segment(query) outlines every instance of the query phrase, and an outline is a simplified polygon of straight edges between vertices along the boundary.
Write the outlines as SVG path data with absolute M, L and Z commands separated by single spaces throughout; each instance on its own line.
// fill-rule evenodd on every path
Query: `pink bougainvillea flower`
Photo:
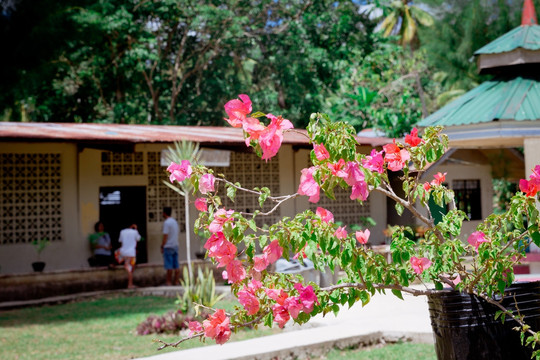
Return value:
M 265 270 L 268 265 L 268 263 L 265 256 L 262 256 L 258 257 L 254 257 L 253 259 L 254 263 L 253 267 L 256 271 L 260 272 L 264 270 Z
M 215 340 L 217 344 L 222 344 L 228 341 L 231 335 L 230 325 L 230 320 L 226 315 L 224 310 L 220 309 L 213 314 L 208 317 L 208 319 L 203 321 L 205 336 L 211 338 Z
M 491 242 L 491 240 L 486 238 L 484 233 L 481 231 L 475 231 L 469 236 L 467 241 L 470 245 L 474 247 L 477 252 L 479 247 L 482 243 Z
M 192 173 L 191 163 L 187 160 L 182 160 L 180 165 L 173 162 L 171 162 L 171 163 L 167 169 L 167 171 L 171 173 L 170 177 L 169 178 L 172 184 L 175 180 L 179 182 L 183 182 L 185 179 L 190 177 Z
M 283 305 L 275 304 L 272 308 L 275 323 L 276 322 L 277 322 L 279 327 L 283 328 L 290 318 L 290 315 L 286 307 Z
M 198 333 L 203 331 L 203 329 L 202 324 L 197 321 L 191 321 L 188 323 L 188 327 L 190 331 L 188 335 L 189 336 L 193 335 L 194 333 Z
M 258 119 L 249 117 L 244 120 L 243 125 L 243 130 L 250 136 L 247 136 L 245 140 L 246 146 L 249 146 L 252 140 L 258 140 L 266 128 Z
M 242 127 L 243 123 L 247 116 L 252 110 L 252 103 L 248 95 L 240 94 L 238 97 L 242 100 L 235 99 L 231 100 L 225 104 L 225 110 L 230 119 L 225 119 L 231 126 L 236 127 Z
M 353 185 L 350 197 L 351 201 L 352 200 L 360 199 L 361 201 L 365 201 L 369 195 L 369 192 L 368 187 L 366 182 L 362 181 Z
M 444 182 L 446 178 L 445 178 L 447 173 L 445 172 L 444 174 L 440 172 L 438 172 L 438 173 L 434 175 L 434 180 L 432 180 L 431 185 L 434 186 L 439 186 Z
M 208 250 L 208 257 L 215 258 L 218 262 L 218 267 L 227 266 L 236 257 L 236 253 L 237 249 L 235 245 L 226 239 L 222 232 L 217 232 L 210 237 L 205 244 L 204 248 Z
M 330 170 L 331 170 L 332 174 L 332 175 L 346 179 L 348 175 L 347 173 L 344 169 L 345 163 L 344 159 L 340 159 L 337 163 L 328 163 L 327 165 Z
M 209 192 L 213 192 L 214 190 L 215 179 L 214 175 L 210 174 L 205 174 L 200 178 L 199 183 L 199 190 L 202 194 L 206 194 Z
M 298 297 L 290 297 L 286 299 L 285 300 L 284 305 L 283 305 L 288 311 L 293 319 L 296 319 L 303 308 L 303 306 L 299 301 Z
M 254 292 L 262 287 L 262 283 L 260 281 L 256 280 L 252 280 L 249 284 L 248 282 L 248 288 L 252 291 Z
M 424 257 L 420 258 L 414 256 L 410 258 L 410 262 L 412 267 L 416 274 L 420 274 L 431 266 L 431 262 L 428 258 Z
M 302 310 L 307 314 L 312 313 L 314 306 L 314 304 L 318 302 L 316 295 L 314 292 L 313 287 L 309 285 L 305 287 L 300 283 L 296 283 L 294 286 L 299 293 L 299 300 L 303 307 Z
M 283 251 L 282 247 L 279 244 L 278 240 L 273 240 L 272 242 L 263 249 L 263 252 L 267 262 L 267 264 L 272 264 L 276 262 L 282 255 Z
M 280 116 L 277 117 L 271 114 L 266 114 L 266 117 L 270 119 L 271 123 L 260 133 L 259 139 L 259 143 L 263 152 L 261 159 L 266 160 L 270 159 L 277 154 L 281 145 L 283 138 L 283 131 L 289 129 L 294 128 L 292 124 L 288 119 L 284 119 Z
M 408 133 L 405 137 L 405 143 L 406 143 L 412 147 L 416 147 L 418 145 L 422 142 L 422 140 L 419 136 L 418 138 L 418 130 L 415 128 L 414 127 L 409 135 Z
M 329 159 L 330 156 L 329 153 L 325 147 L 324 144 L 313 144 L 314 148 L 315 155 L 317 159 L 317 160 L 321 161 L 324 160 Z
M 207 201 L 209 201 L 205 198 L 197 198 L 195 201 L 195 206 L 197 210 L 201 212 L 205 212 L 208 210 L 207 205 Z
M 364 230 L 366 231 L 356 231 L 355 235 L 357 240 L 360 244 L 366 244 L 368 241 L 370 236 L 370 232 L 369 229 Z
M 319 200 L 320 192 L 320 187 L 318 183 L 314 180 L 313 174 L 317 167 L 311 167 L 307 168 L 301 170 L 302 174 L 300 179 L 300 183 L 298 191 L 299 194 L 309 196 L 309 201 L 316 204 Z
M 282 289 L 265 289 L 265 291 L 268 297 L 277 302 L 278 304 L 283 305 L 285 301 L 288 297 L 288 294 Z
M 362 161 L 362 165 L 366 168 L 372 171 L 375 171 L 381 174 L 384 172 L 384 164 L 383 151 L 378 152 L 374 149 L 373 148 L 370 155 L 366 156 Z
M 260 308 L 260 304 L 258 299 L 253 290 L 245 287 L 244 286 L 243 290 L 239 291 L 237 296 L 240 303 L 247 311 L 249 315 L 253 315 L 258 312 Z
M 383 148 L 386 154 L 385 155 L 384 160 L 388 165 L 388 169 L 395 171 L 400 171 L 404 166 L 406 162 L 410 159 L 410 155 L 408 151 L 404 149 L 400 149 L 395 143 L 395 138 L 393 144 L 384 145 Z
M 211 233 L 214 233 L 222 231 L 223 227 L 226 222 L 231 221 L 233 220 L 232 216 L 234 212 L 234 210 L 228 210 L 228 211 L 222 208 L 222 209 L 217 210 L 212 221 L 209 226 L 208 229 Z
M 347 236 L 346 226 L 341 227 L 341 226 L 337 228 L 334 234 L 335 237 L 339 239 L 345 239 Z
M 345 169 L 346 174 L 347 173 L 346 177 L 344 177 L 345 182 L 350 186 L 352 186 L 359 182 L 364 181 L 365 177 L 364 173 L 362 171 L 359 166 L 360 165 L 356 162 L 347 162 Z
M 233 260 L 228 263 L 226 269 L 227 275 L 227 279 L 229 283 L 236 283 L 242 281 L 246 276 L 246 272 L 243 266 L 242 265 L 241 261 L 237 260 Z
M 316 211 L 316 215 L 320 217 L 322 222 L 329 223 L 334 222 L 334 217 L 332 213 L 326 209 L 325 209 L 321 207 L 317 207 Z
M 540 189 L 540 165 L 537 165 L 533 170 L 531 176 L 530 174 L 529 180 L 523 179 L 520 180 L 519 185 L 520 191 L 524 192 L 528 197 L 532 197 L 536 195 Z
M 425 182 L 423 185 L 424 190 L 426 191 L 430 191 L 431 187 L 431 184 L 429 182 Z

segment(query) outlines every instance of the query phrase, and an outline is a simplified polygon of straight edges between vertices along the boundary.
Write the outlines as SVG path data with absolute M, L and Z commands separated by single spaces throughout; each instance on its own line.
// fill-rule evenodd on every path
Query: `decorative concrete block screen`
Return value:
M 144 175 L 144 153 L 142 152 L 129 153 L 109 152 L 102 152 L 101 161 L 101 172 L 102 176 L 121 176 L 140 175 Z
M 231 152 L 230 167 L 211 167 L 214 171 L 216 176 L 223 173 L 228 181 L 235 182 L 239 182 L 244 188 L 251 189 L 265 186 L 269 188 L 272 196 L 280 196 L 279 169 L 279 161 L 278 157 L 274 157 L 271 161 L 265 162 L 252 153 Z M 251 213 L 256 210 L 260 210 L 258 196 L 238 190 L 234 203 L 227 197 L 224 186 L 221 184 L 218 191 L 224 206 L 227 210 L 232 209 Z M 278 208 L 275 212 L 268 216 L 260 216 L 256 218 L 256 225 L 271 224 L 280 220 L 280 211 Z M 268 200 L 264 204 L 262 211 L 267 212 L 271 210 L 276 204 Z M 291 181 L 293 181 L 292 174 L 291 175 Z
M 30 243 L 35 240 L 46 238 L 50 241 L 62 241 L 62 210 L 61 171 L 61 153 L 2 153 L 0 157 L 1 161 L 0 168 L 0 177 L 2 184 L 0 191 L 0 211 L 1 217 L 0 244 Z
M 148 181 L 147 192 L 147 218 L 149 223 L 159 222 L 163 222 L 162 213 L 163 207 L 171 207 L 176 216 L 181 232 L 185 232 L 185 210 L 184 197 L 164 184 L 163 181 L 168 181 L 168 176 L 166 171 L 166 167 L 161 166 L 160 161 L 161 152 L 147 152 Z

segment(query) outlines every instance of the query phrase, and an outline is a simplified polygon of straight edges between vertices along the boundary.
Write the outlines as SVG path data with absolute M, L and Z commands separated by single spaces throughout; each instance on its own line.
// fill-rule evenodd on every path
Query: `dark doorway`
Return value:
M 120 231 L 134 223 L 137 224 L 138 230 L 143 239 L 137 244 L 137 263 L 147 263 L 147 251 L 146 206 L 146 188 L 141 186 L 133 187 L 120 187 L 100 187 L 100 219 L 104 224 L 107 232 L 110 234 L 114 249 L 120 248 L 118 240 Z

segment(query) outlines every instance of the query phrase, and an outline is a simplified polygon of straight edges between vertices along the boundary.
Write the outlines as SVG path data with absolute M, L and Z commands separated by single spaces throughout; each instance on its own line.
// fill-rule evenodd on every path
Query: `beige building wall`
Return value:
M 79 268 L 83 266 L 82 258 L 86 259 L 87 245 L 79 231 L 79 222 L 77 198 L 77 145 L 62 143 L 21 143 L 4 143 L 0 149 L 2 175 L 0 179 L 2 181 L 1 208 L 2 239 L 0 243 L 0 270 L 1 274 L 32 272 L 31 262 L 37 261 L 37 254 L 31 242 L 32 238 L 54 237 L 40 255 L 41 260 L 46 262 L 46 271 L 52 271 L 65 268 Z M 47 223 L 46 219 L 52 211 L 61 213 L 60 223 Z M 58 235 L 43 235 L 48 231 L 54 232 L 59 231 Z M 53 167 L 61 170 L 58 177 L 54 172 Z M 49 179 L 60 180 L 60 184 L 53 184 Z M 60 159 L 58 164 L 51 158 Z M 38 154 L 43 154 L 44 158 L 39 158 Z M 18 173 L 11 173 L 15 168 Z M 12 156 L 15 161 L 10 164 Z
M 173 214 L 180 223 L 184 221 L 184 198 L 174 192 L 164 197 L 163 188 L 159 188 L 161 182 L 168 178 L 164 167 L 156 166 L 160 152 L 167 148 L 169 144 L 139 144 L 135 146 L 135 152 L 143 152 L 142 172 L 128 174 L 119 172 L 106 174 L 102 172 L 102 150 L 87 148 L 80 149 L 76 144 L 64 143 L 9 143 L 2 146 L 0 154 L 33 154 L 60 154 L 60 169 L 61 173 L 58 177 L 61 181 L 60 195 L 61 213 L 61 239 L 53 241 L 42 253 L 41 259 L 47 263 L 45 271 L 87 268 L 91 252 L 88 242 L 88 235 L 93 232 L 93 226 L 100 218 L 100 202 L 99 195 L 101 187 L 134 186 L 146 188 L 147 215 L 146 230 L 147 259 L 149 263 L 162 263 L 160 248 L 162 237 L 161 207 L 175 203 Z M 231 164 L 235 169 L 222 169 L 225 173 L 229 170 L 241 175 L 240 182 L 246 181 L 255 186 L 264 186 L 266 182 L 271 183 L 273 188 L 272 195 L 294 194 L 297 190 L 302 169 L 309 165 L 309 151 L 305 149 L 296 149 L 289 145 L 284 145 L 276 158 L 267 163 L 259 159 L 249 160 L 256 155 L 245 153 L 236 157 L 241 163 Z M 8 237 L 4 244 L 2 237 L 5 231 L 0 232 L 0 274 L 32 272 L 31 263 L 38 258 L 33 247 L 27 240 L 10 243 Z M 372 216 L 378 224 L 372 230 L 372 243 L 382 242 L 382 230 L 386 225 L 386 203 L 380 194 L 372 193 L 366 206 L 362 206 L 346 199 L 346 206 L 354 206 L 358 211 Z M 314 209 L 322 204 L 310 204 L 304 195 L 283 204 L 272 221 L 284 216 L 291 216 L 310 207 Z M 193 225 L 199 213 L 193 205 L 196 196 L 190 195 L 190 208 L 191 256 L 195 259 L 195 252 L 201 250 L 205 240 L 193 234 Z M 12 229 L 16 221 L 26 218 L 22 213 L 16 215 L 6 204 L 3 208 L 5 214 L 1 220 L 4 227 L 9 223 Z M 185 232 L 180 233 L 180 260 L 186 260 Z M 238 199 L 236 205 L 254 207 L 245 198 L 243 205 Z M 341 208 L 341 212 L 349 213 L 351 208 Z M 3 194 L 5 203 L 8 198 L 6 190 Z M 20 196 L 27 196 L 25 192 L 19 189 Z M 35 165 L 39 171 L 39 164 L 28 164 L 29 168 Z M 2 164 L 3 168 L 9 168 L 10 164 Z M 30 224 L 25 232 L 32 232 Z M 15 215 L 5 216 L 8 212 Z M 220 193 L 223 199 L 226 194 Z M 228 208 L 234 208 L 233 204 Z
M 447 173 L 446 178 L 446 182 L 451 189 L 454 180 L 480 180 L 481 196 L 482 219 L 484 219 L 493 212 L 493 190 L 491 172 L 491 167 L 487 162 L 483 164 L 473 163 L 469 165 L 446 162 L 438 166 L 434 166 L 427 171 L 422 178 L 422 182 L 428 182 L 433 180 L 433 175 L 438 172 Z M 461 240 L 466 241 L 469 235 L 476 230 L 476 228 L 483 220 L 472 220 L 474 221 L 464 221 L 462 229 Z M 478 154 L 474 155 L 475 150 L 469 150 L 473 153 L 469 154 L 469 159 L 474 160 Z M 461 154 L 466 156 L 466 154 Z

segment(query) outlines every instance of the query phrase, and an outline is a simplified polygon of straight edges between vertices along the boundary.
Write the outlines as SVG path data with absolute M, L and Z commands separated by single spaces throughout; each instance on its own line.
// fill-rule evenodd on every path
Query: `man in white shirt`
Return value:
M 172 216 L 172 211 L 171 207 L 165 207 L 163 210 L 163 216 L 165 219 L 163 226 L 163 240 L 161 246 L 161 251 L 163 255 L 164 263 L 164 267 L 166 270 L 166 285 L 179 285 L 179 273 L 178 253 L 179 243 L 178 245 L 179 227 L 177 221 Z M 174 280 L 173 277 L 173 272 L 174 274 Z
M 133 281 L 133 274 L 134 266 L 136 262 L 136 250 L 137 242 L 142 238 L 138 231 L 136 224 L 133 224 L 129 227 L 121 230 L 119 237 L 119 241 L 121 244 L 121 248 L 119 248 L 115 254 L 119 263 L 124 262 L 124 267 L 128 274 L 128 288 L 134 288 Z

